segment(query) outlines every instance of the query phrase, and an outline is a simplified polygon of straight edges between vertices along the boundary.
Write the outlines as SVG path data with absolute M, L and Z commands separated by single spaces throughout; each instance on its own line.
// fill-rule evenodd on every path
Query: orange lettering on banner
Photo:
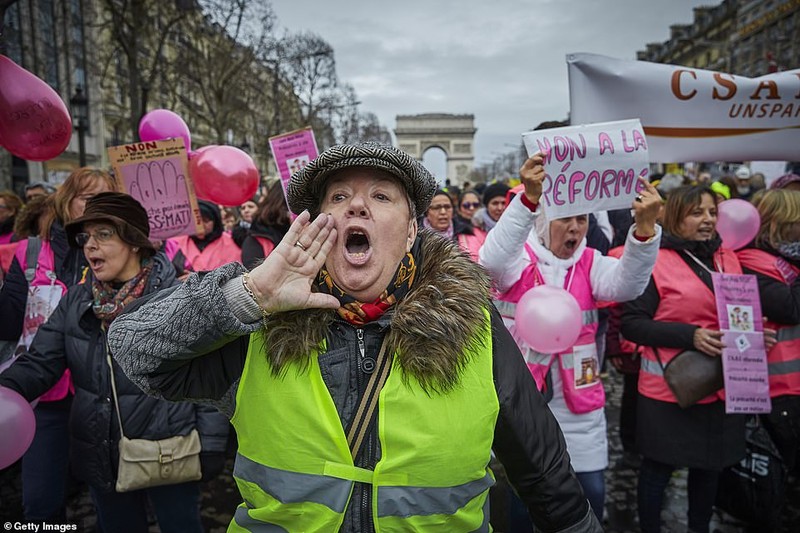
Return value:
M 680 85 L 681 79 L 681 74 L 686 73 L 690 74 L 692 78 L 697 79 L 696 73 L 690 70 L 678 69 L 672 73 L 671 88 L 673 93 L 678 99 L 683 100 L 689 100 L 697 94 L 697 90 L 693 89 L 690 93 L 686 94 L 682 93 Z
M 777 85 L 774 81 L 767 80 L 760 82 L 753 94 L 751 95 L 750 99 L 757 100 L 761 100 L 760 92 L 765 89 L 769 91 L 767 99 L 780 99 Z
M 722 87 L 728 89 L 727 93 L 722 95 L 715 86 L 712 92 L 712 99 L 719 100 L 728 100 L 734 97 L 737 91 L 737 87 L 734 81 L 730 79 L 723 78 L 723 74 L 719 73 L 715 73 L 713 77 L 716 82 Z

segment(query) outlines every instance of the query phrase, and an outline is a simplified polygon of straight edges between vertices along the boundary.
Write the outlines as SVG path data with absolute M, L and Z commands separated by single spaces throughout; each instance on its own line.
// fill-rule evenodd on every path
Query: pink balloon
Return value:
M 260 180 L 258 169 L 250 156 L 240 149 L 230 146 L 207 147 L 189 161 L 190 174 L 198 197 L 205 199 L 224 206 L 239 206 L 245 201 L 253 197 L 258 188 Z
M 31 405 L 18 393 L 8 388 L 0 387 L 0 470 L 14 463 L 23 455 L 30 445 L 35 433 L 36 423 Z
M 145 114 L 140 121 L 139 126 L 139 136 L 142 141 L 152 141 L 173 138 L 183 138 L 187 152 L 191 152 L 191 137 L 189 129 L 186 123 L 180 116 L 173 112 L 165 109 L 156 109 Z
M 201 147 L 196 150 L 190 152 L 188 157 L 191 159 L 195 158 L 197 156 L 210 148 L 216 147 L 219 145 L 215 145 L 211 144 L 213 145 L 208 145 Z
M 760 226 L 760 216 L 756 207 L 747 201 L 739 199 L 732 199 L 721 202 L 718 207 L 718 215 L 716 229 L 721 238 L 724 247 L 735 250 L 741 248 L 751 242 L 757 236 Z
M 0 55 L 0 138 L 4 147 L 15 156 L 32 161 L 44 161 L 52 159 L 63 153 L 69 144 L 72 133 L 72 121 L 66 106 L 57 92 L 41 79 L 17 65 L 7 57 Z
M 524 294 L 517 304 L 515 315 L 515 329 L 517 334 L 533 349 L 541 353 L 554 353 L 566 350 L 574 345 L 578 338 L 582 325 L 582 316 L 579 304 L 569 292 L 561 288 L 544 285 L 540 285 L 531 289 Z

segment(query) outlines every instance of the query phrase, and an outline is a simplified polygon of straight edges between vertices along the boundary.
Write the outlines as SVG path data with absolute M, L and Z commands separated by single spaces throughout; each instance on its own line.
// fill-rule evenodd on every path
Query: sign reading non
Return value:
M 533 131 L 522 134 L 523 140 L 530 157 L 539 151 L 545 155 L 544 165 L 546 174 L 543 185 L 542 203 L 545 215 L 549 220 L 604 210 L 630 207 L 637 193 L 643 186 L 638 179 L 639 175 L 645 178 L 649 175 L 648 144 L 638 119 Z
M 202 222 L 193 185 L 189 177 L 187 152 L 182 138 L 143 142 L 111 147 L 107 150 L 115 174 L 115 178 L 125 192 L 137 199 L 147 211 L 150 225 L 150 238 L 154 240 L 162 240 L 173 236 L 203 234 Z

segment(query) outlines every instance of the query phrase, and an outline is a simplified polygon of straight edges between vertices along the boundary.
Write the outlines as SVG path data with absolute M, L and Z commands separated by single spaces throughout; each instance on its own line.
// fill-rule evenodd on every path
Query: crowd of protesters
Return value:
M 77 479 L 88 484 L 101 531 L 147 531 L 147 499 L 163 531 L 199 531 L 199 484 L 220 473 L 230 418 L 247 447 L 260 432 L 245 424 L 252 412 L 238 401 L 257 392 L 254 375 L 275 385 L 282 375 L 289 395 L 297 387 L 328 388 L 345 430 L 365 387 L 363 358 L 371 359 L 413 302 L 430 329 L 480 336 L 494 348 L 495 391 L 464 378 L 467 385 L 499 403 L 499 413 L 466 398 L 454 412 L 498 419 L 497 426 L 470 425 L 505 465 L 509 506 L 490 511 L 513 531 L 567 527 L 594 532 L 603 520 L 608 449 L 602 374 L 612 365 L 624 378 L 619 428 L 626 458 L 638 471 L 638 517 L 642 532 L 660 532 L 665 489 L 675 469 L 688 468 L 688 520 L 690 532 L 708 532 L 721 472 L 745 457 L 745 415 L 726 414 L 724 388 L 686 409 L 679 406 L 664 377 L 664 366 L 686 349 L 720 357 L 723 346 L 711 277 L 713 272 L 754 274 L 757 278 L 765 324 L 772 412 L 759 417 L 778 450 L 792 483 L 800 477 L 800 176 L 789 173 L 769 183 L 745 165 L 737 165 L 728 176 L 653 174 L 630 208 L 547 221 L 541 207 L 543 163 L 540 153 L 524 162 L 516 188 L 504 182 L 438 189 L 422 166 L 385 147 L 358 145 L 352 162 L 345 149 L 320 155 L 320 161 L 295 175 L 288 191 L 278 180 L 236 209 L 199 200 L 204 234 L 151 242 L 145 210 L 102 169 L 78 168 L 57 189 L 44 182 L 29 185 L 24 199 L 8 191 L 0 193 L 0 383 L 35 403 L 36 434 L 21 467 L 25 520 L 64 521 L 67 485 Z M 123 423 L 125 436 L 157 439 L 200 431 L 203 480 L 125 493 L 113 490 Z M 526 291 L 540 284 L 566 288 L 580 304 L 583 325 L 577 343 L 562 353 L 536 353 L 516 332 L 515 305 Z M 316 350 L 320 342 L 333 344 L 327 356 L 352 340 L 361 352 L 356 367 L 319 356 L 323 379 L 317 384 L 287 379 L 283 360 L 269 356 L 275 372 L 263 374 L 246 357 L 261 326 L 285 332 L 268 337 L 274 342 L 291 343 L 292 334 L 311 327 L 319 337 L 303 337 L 295 349 Z M 365 219 L 385 208 L 392 216 L 375 236 L 360 226 L 341 236 L 343 255 L 354 264 L 385 252 L 375 244 L 391 237 L 403 211 L 407 209 L 398 257 L 388 254 L 377 284 L 386 276 L 394 285 L 347 294 L 348 266 L 336 265 L 335 230 L 357 209 Z M 397 355 L 397 369 L 429 395 L 448 397 L 455 382 L 434 372 L 476 372 L 484 354 L 467 339 L 453 338 L 452 361 L 432 359 L 436 369 Z M 725 248 L 715 229 L 719 203 L 735 198 L 749 201 L 760 211 L 761 227 L 753 242 L 736 251 Z M 260 294 L 280 292 L 268 282 L 251 282 L 246 272 L 309 269 L 299 284 L 337 298 L 321 304 L 278 306 Z M 156 335 L 135 329 L 167 308 L 177 317 L 202 321 L 194 340 L 174 340 L 175 352 L 140 353 Z M 291 523 L 291 511 L 246 499 L 270 499 L 234 472 L 245 499 L 234 520 L 240 527 Z M 352 531 L 372 530 L 364 520 L 388 521 L 349 504 L 330 517 L 298 503 L 314 519 Z M 357 457 L 353 469 L 374 469 L 384 444 L 400 437 L 368 430 L 368 455 Z M 488 486 L 483 485 L 449 517 L 460 529 L 482 514 L 474 502 L 488 500 Z M 125 307 L 171 286 L 169 302 L 183 294 L 186 307 L 158 303 L 126 318 Z M 107 358 L 108 328 L 135 344 Z M 414 355 L 413 341 L 449 353 L 445 345 L 399 336 L 391 339 Z M 361 502 L 370 502 L 362 475 L 339 473 L 335 477 L 351 479 Z M 445 424 L 455 436 L 470 437 L 449 420 L 418 412 L 424 422 Z M 464 460 L 480 464 L 483 450 L 461 441 Z M 463 473 L 444 469 L 434 482 L 453 486 Z M 491 331 L 484 333 L 469 314 L 472 300 L 478 317 L 491 317 Z M 575 365 L 590 366 L 589 381 L 576 388 Z M 438 322 L 444 313 L 464 314 L 461 328 Z M 290 216 L 341 210 L 342 220 Z M 298 436 L 273 425 L 276 446 Z M 480 312 L 481 276 L 486 276 L 488 309 Z M 532 419 L 557 431 L 533 437 Z M 423 516 L 407 516 L 405 525 L 433 527 Z M 546 500 L 560 494 L 571 508 L 554 509 Z M 531 462 L 545 459 L 544 445 L 553 469 L 549 474 Z M 362 202 L 360 192 L 377 186 L 381 194 Z M 254 299 L 254 309 L 237 308 L 235 298 Z M 525 476 L 551 475 L 559 482 L 535 482 Z M 310 308 L 339 308 L 335 319 Z M 427 282 L 439 295 L 418 296 Z M 202 377 L 199 368 L 220 373 L 216 378 Z M 285 465 L 306 468 L 308 463 L 286 459 Z M 300 412 L 323 405 L 298 402 Z M 214 302 L 227 301 L 223 310 L 209 312 Z M 480 483 L 474 468 L 464 482 Z M 450 276 L 464 286 L 449 289 Z M 384 171 L 386 160 L 401 168 Z M 437 307 L 443 297 L 455 307 Z M 407 408 L 421 407 L 407 398 Z

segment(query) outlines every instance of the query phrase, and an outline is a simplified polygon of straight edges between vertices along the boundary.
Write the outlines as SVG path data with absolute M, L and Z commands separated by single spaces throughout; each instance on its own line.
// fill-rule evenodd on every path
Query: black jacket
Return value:
M 62 299 L 48 321 L 40 327 L 28 353 L 24 354 L 0 376 L 0 386 L 11 388 L 29 400 L 35 399 L 54 385 L 67 368 L 71 370 L 75 391 L 70 420 L 70 459 L 75 475 L 100 490 L 113 491 L 118 461 L 117 443 L 120 435 L 113 399 L 104 338 L 100 322 L 92 310 L 91 277 L 85 284 L 73 286 Z M 115 377 L 125 435 L 131 438 L 160 439 L 175 435 L 186 435 L 196 426 L 200 432 L 204 451 L 224 452 L 229 425 L 225 417 L 208 407 L 201 407 L 188 403 L 173 403 L 147 396 L 127 378 L 118 365 L 114 363 Z M 158 254 L 145 295 L 176 283 L 174 269 L 164 254 Z

